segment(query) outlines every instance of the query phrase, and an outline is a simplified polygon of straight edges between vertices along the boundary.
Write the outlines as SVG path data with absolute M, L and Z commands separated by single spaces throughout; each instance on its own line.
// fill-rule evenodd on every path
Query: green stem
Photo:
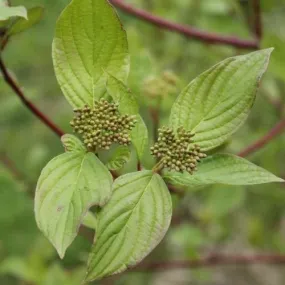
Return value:
M 153 167 L 152 171 L 153 173 L 157 173 L 160 172 L 161 169 L 162 171 L 164 159 L 162 159 Z

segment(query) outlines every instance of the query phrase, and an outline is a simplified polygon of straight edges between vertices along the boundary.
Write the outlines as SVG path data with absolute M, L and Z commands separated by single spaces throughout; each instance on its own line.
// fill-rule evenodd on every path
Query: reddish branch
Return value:
M 239 156 L 244 157 L 245 157 L 257 151 L 269 143 L 275 138 L 282 133 L 285 129 L 285 119 L 283 119 L 275 125 L 267 134 L 252 144 L 248 146 L 238 154 Z
M 253 5 L 254 23 L 254 32 L 256 37 L 258 41 L 260 41 L 262 37 L 262 26 L 261 13 L 261 9 L 260 0 L 253 0 Z
M 2 59 L 0 57 L 0 69 L 3 75 L 4 79 L 11 88 L 17 95 L 26 107 L 37 117 L 47 126 L 56 134 L 60 137 L 65 133 L 60 129 L 47 117 L 32 103 L 26 98 L 23 92 L 19 86 L 9 73 L 9 72 L 4 63 Z
M 264 264 L 285 265 L 285 255 L 271 254 L 265 254 L 243 255 L 238 255 L 216 254 L 212 254 L 207 257 L 195 260 L 167 261 L 161 262 L 157 262 L 146 264 L 142 264 L 133 269 L 134 272 L 138 272 L 161 271 L 175 269 L 185 269 L 203 267 L 212 267 L 222 265 L 237 265 L 260 264 Z
M 24 181 L 24 177 L 23 177 L 22 173 L 20 173 L 16 166 L 14 164 L 10 159 L 5 153 L 1 152 L 0 155 L 0 160 L 5 167 L 13 176 L 16 180 L 20 181 Z
M 194 39 L 211 44 L 218 44 L 227 45 L 239 48 L 250 49 L 258 49 L 259 45 L 258 41 L 254 40 L 246 40 L 235 37 L 221 35 L 200 30 L 189 26 L 183 25 L 169 21 L 161 17 L 153 15 L 143 10 L 134 7 L 130 5 L 125 3 L 121 0 L 109 0 L 112 4 L 121 10 L 133 16 L 149 23 L 159 28 L 178 33 L 183 35 L 188 38 Z

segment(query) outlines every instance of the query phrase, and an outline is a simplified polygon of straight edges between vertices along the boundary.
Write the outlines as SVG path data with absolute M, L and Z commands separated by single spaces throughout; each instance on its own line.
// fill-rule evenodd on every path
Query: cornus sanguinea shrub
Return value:
M 188 189 L 209 184 L 248 185 L 284 181 L 274 175 L 242 158 L 231 154 L 213 153 L 216 148 L 224 143 L 245 121 L 254 102 L 260 80 L 267 67 L 272 48 L 226 59 L 200 75 L 186 86 L 178 96 L 172 108 L 168 125 L 160 128 L 157 141 L 149 148 L 147 127 L 139 113 L 139 107 L 135 97 L 127 86 L 130 61 L 126 34 L 112 6 L 105 0 L 73 0 L 62 13 L 57 23 L 52 54 L 56 76 L 63 93 L 75 112 L 71 124 L 75 135 L 68 134 L 61 137 L 66 152 L 51 160 L 42 171 L 36 188 L 35 205 L 35 214 L 38 227 L 54 246 L 62 259 L 66 250 L 75 238 L 89 208 L 96 205 L 96 219 L 95 237 L 88 261 L 85 282 L 100 279 L 123 271 L 136 265 L 152 251 L 163 238 L 169 227 L 172 215 L 172 203 L 168 185 L 182 186 Z M 130 157 L 131 147 L 135 150 L 139 164 L 145 152 L 151 152 L 156 161 L 152 169 L 145 169 L 143 165 L 137 171 L 116 177 L 113 172 L 123 167 Z M 110 152 L 111 146 L 114 151 L 111 160 L 104 163 L 100 158 L 100 152 Z

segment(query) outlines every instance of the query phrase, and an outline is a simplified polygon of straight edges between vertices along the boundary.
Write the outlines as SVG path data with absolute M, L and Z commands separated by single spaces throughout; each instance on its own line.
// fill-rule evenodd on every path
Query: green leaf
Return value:
M 107 0 L 73 0 L 62 13 L 57 23 L 55 38 L 53 44 L 53 59 L 55 71 L 58 81 L 65 96 L 69 102 L 74 107 L 81 107 L 85 105 L 93 106 L 95 101 L 102 97 L 105 91 L 106 72 L 109 72 L 121 80 L 125 82 L 127 78 L 129 70 L 129 59 L 127 39 L 126 34 L 114 10 Z
M 170 184 L 191 187 L 197 187 L 205 185 L 214 184 L 239 185 L 245 185 L 260 184 L 274 182 L 283 182 L 285 181 L 264 169 L 255 165 L 247 160 L 240 157 L 228 154 L 216 154 L 203 159 L 202 161 L 198 166 L 198 170 L 192 175 L 186 172 L 182 173 L 176 172 L 169 172 L 165 173 L 164 177 Z
M 137 152 L 137 153 L 139 160 L 141 160 L 145 152 L 148 145 L 148 130 L 146 126 L 144 121 L 140 115 L 138 115 L 136 119 L 137 119 L 137 122 L 134 128 L 132 129 L 131 134 L 131 139 L 134 146 Z
M 134 95 L 132 93 L 130 89 L 121 81 L 115 77 L 110 74 L 108 74 L 107 85 L 107 90 L 115 102 L 119 103 L 119 111 L 123 114 L 131 114 L 131 115 L 140 113 L 139 112 L 139 106 Z
M 9 24 L 9 20 L 7 20 L 1 21 L 0 19 L 0 28 L 6 28 L 8 25 Z M 2 33 L 3 35 L 3 30 Z
M 76 136 L 68 134 L 66 134 L 61 137 L 61 140 L 65 148 L 65 151 L 68 152 L 72 152 L 76 151 L 81 152 L 85 152 L 87 151 L 84 145 L 81 141 L 81 140 L 76 137 Z
M 67 279 L 67 275 L 64 269 L 57 263 L 54 263 L 48 266 L 47 271 L 41 283 L 44 285 L 48 285 L 59 284 L 65 285 L 68 284 Z
M 8 35 L 12 35 L 20 33 L 28 29 L 39 22 L 42 18 L 43 17 L 44 9 L 43 7 L 34 7 L 30 9 L 29 9 L 27 13 L 27 15 L 28 19 L 20 18 L 16 19 L 15 21 L 9 29 L 8 31 Z
M 97 220 L 96 216 L 92 212 L 88 211 L 84 217 L 82 223 L 85 226 L 91 229 L 92 229 L 96 230 L 97 226 Z
M 128 147 L 124 146 L 119 146 L 115 151 L 110 160 L 107 162 L 106 167 L 111 170 L 117 170 L 121 168 L 129 161 L 130 157 L 130 150 Z
M 93 153 L 72 152 L 68 152 L 58 156 L 49 162 L 42 172 L 37 184 L 35 200 L 35 212 L 37 224 L 40 229 L 51 242 L 62 259 L 67 248 L 75 238 L 77 234 L 79 226 L 88 209 L 94 205 L 102 206 L 106 204 L 111 195 L 112 176 L 106 168 Z
M 12 17 L 16 17 L 16 16 L 25 18 L 26 20 L 27 18 L 27 11 L 25 7 L 21 6 L 12 7 L 6 6 L 7 5 L 3 2 L 0 2 L 0 21 L 6 20 Z
M 30 282 L 34 281 L 31 271 L 25 259 L 20 257 L 9 257 L 3 261 L 0 265 L 0 275 L 10 275 L 17 278 Z
M 107 87 L 108 92 L 111 96 L 115 102 L 119 103 L 119 110 L 121 114 L 137 115 L 137 122 L 135 126 L 131 132 L 131 139 L 134 146 L 137 152 L 138 157 L 141 159 L 146 149 L 148 142 L 148 131 L 146 126 L 142 118 L 139 114 L 139 107 L 135 97 L 123 82 L 119 80 L 115 77 L 109 74 L 108 76 Z
M 162 240 L 170 224 L 172 212 L 172 206 L 171 197 L 166 185 L 160 176 L 149 171 L 142 171 L 122 176 L 116 180 L 113 186 L 114 192 L 108 204 L 103 208 L 98 217 L 98 226 L 96 242 L 93 246 L 89 259 L 86 281 L 91 281 L 122 272 L 128 268 L 133 267 L 152 251 L 157 244 Z
M 228 139 L 243 123 L 246 119 L 254 102 L 258 86 L 261 78 L 267 67 L 272 49 L 266 49 L 245 55 L 229 58 L 216 65 L 196 78 L 184 89 L 175 102 L 171 111 L 170 122 L 171 126 L 176 129 L 182 126 L 186 129 L 196 134 L 194 140 L 204 151 L 212 149 L 220 145 Z

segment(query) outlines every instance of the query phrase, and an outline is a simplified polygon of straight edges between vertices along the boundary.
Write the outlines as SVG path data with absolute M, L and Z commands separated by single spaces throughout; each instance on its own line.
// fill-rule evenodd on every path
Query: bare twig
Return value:
M 139 160 L 137 163 L 137 171 L 141 171 L 142 170 L 142 166 Z
M 196 39 L 197 40 L 211 44 L 215 44 L 226 45 L 246 49 L 258 49 L 259 45 L 258 41 L 254 40 L 248 40 L 242 39 L 235 37 L 221 35 L 200 30 L 189 26 L 183 25 L 169 21 L 161 17 L 156 16 L 149 13 L 143 10 L 134 7 L 130 5 L 125 3 L 121 0 L 109 0 L 112 4 L 121 10 L 131 15 L 149 23 L 162 29 L 163 29 L 181 34 L 188 38 Z
M 211 254 L 204 258 L 199 259 L 195 260 L 188 260 L 156 262 L 151 263 L 147 264 L 143 264 L 143 263 L 132 270 L 134 272 L 143 272 L 162 271 L 174 269 L 185 269 L 205 267 L 212 267 L 222 265 L 243 265 L 262 264 L 281 265 L 285 265 L 285 255 L 273 254 L 265 254 L 243 255 L 238 255 L 216 254 Z
M 167 185 L 170 192 L 179 196 L 182 197 L 185 195 L 185 191 L 181 189 L 179 189 L 171 185 Z
M 150 114 L 152 119 L 153 133 L 153 138 L 155 142 L 157 141 L 158 137 L 159 120 L 159 105 L 157 108 L 151 107 L 150 108 Z
M 2 59 L 0 57 L 0 69 L 3 75 L 3 77 L 6 82 L 20 99 L 29 110 L 39 119 L 47 126 L 57 135 L 60 137 L 65 133 L 58 127 L 48 118 L 32 103 L 26 98 L 23 92 L 19 86 L 9 73 L 9 72 Z
M 0 155 L 0 160 L 7 170 L 12 174 L 15 179 L 19 181 L 23 181 L 25 180 L 23 175 L 22 174 L 17 168 L 8 156 L 3 152 L 1 152 Z
M 285 119 L 283 119 L 277 123 L 267 134 L 252 144 L 248 146 L 238 154 L 239 156 L 244 157 L 245 157 L 257 151 L 269 143 L 275 138 L 282 133 L 285 129 Z
M 256 37 L 258 41 L 260 41 L 262 37 L 262 26 L 261 13 L 261 9 L 260 0 L 253 0 L 253 6 L 254 24 L 254 32 Z
M 4 35 L 5 36 L 1 38 L 0 45 L 0 51 L 3 51 L 5 48 L 8 42 L 9 38 L 8 36 Z

